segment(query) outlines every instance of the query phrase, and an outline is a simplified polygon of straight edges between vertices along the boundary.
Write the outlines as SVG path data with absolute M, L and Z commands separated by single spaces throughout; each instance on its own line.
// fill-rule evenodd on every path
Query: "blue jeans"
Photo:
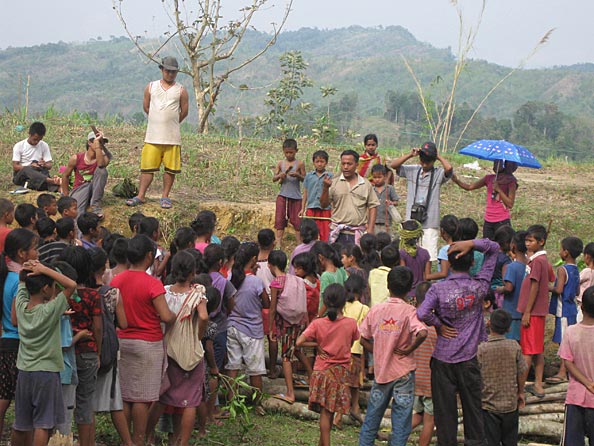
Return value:
M 359 437 L 359 446 L 373 446 L 384 414 L 387 407 L 392 399 L 391 412 L 392 434 L 389 446 L 406 446 L 407 441 L 411 432 L 412 422 L 412 413 L 414 398 L 414 392 L 415 378 L 414 371 L 392 382 L 381 384 L 374 382 L 370 392 L 367 410 L 364 422 Z

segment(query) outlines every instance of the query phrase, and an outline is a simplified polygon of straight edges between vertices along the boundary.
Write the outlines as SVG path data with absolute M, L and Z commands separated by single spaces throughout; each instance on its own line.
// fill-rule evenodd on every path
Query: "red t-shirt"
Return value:
M 70 316 L 73 332 L 75 333 L 86 329 L 93 333 L 94 324 L 93 323 L 93 317 L 102 315 L 101 299 L 99 293 L 95 290 L 88 288 L 80 288 L 76 291 L 80 301 L 76 303 L 75 299 L 69 299 L 70 308 L 75 312 Z M 90 339 L 81 340 L 75 344 L 75 350 L 76 354 L 92 352 L 97 352 L 97 345 L 93 334 Z
M 318 344 L 328 355 L 328 359 L 322 359 L 319 355 L 315 359 L 314 370 L 322 371 L 336 365 L 340 365 L 349 368 L 351 356 L 351 347 L 354 342 L 359 339 L 359 331 L 357 327 L 357 321 L 351 318 L 345 317 L 340 318 L 334 321 L 330 321 L 327 317 L 316 319 L 304 330 L 303 334 L 308 340 L 317 342 Z
M 160 323 L 160 317 L 153 304 L 153 299 L 166 293 L 163 284 L 157 279 L 142 271 L 133 271 L 127 270 L 114 277 L 109 286 L 118 288 L 120 291 L 128 324 L 128 328 L 124 330 L 118 330 L 118 337 L 124 339 L 134 339 L 143 340 L 149 342 L 154 342 L 162 340 L 163 334 Z
M 10 231 L 11 233 L 12 228 L 6 227 L 0 227 L 0 252 L 1 254 L 4 250 L 5 242 L 7 236 Z
M 531 281 L 538 281 L 538 289 L 537 296 L 530 314 L 533 316 L 547 316 L 549 307 L 549 289 L 548 289 L 550 278 L 550 265 L 546 256 L 546 252 L 542 251 L 532 256 L 526 268 L 527 274 L 522 282 L 517 309 L 520 313 L 525 313 L 530 293 Z
M 308 320 L 310 323 L 317 318 L 319 308 L 320 296 L 320 289 L 319 291 L 320 283 L 317 279 L 315 286 L 311 286 L 310 282 L 305 281 L 306 294 L 307 300 L 307 304 Z

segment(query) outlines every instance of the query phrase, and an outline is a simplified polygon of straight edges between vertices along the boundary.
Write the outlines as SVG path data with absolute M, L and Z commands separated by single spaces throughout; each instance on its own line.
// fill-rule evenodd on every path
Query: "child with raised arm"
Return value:
M 295 157 L 298 150 L 296 140 L 292 139 L 286 139 L 283 143 L 283 151 L 285 159 L 278 162 L 273 175 L 273 182 L 278 182 L 282 185 L 276 200 L 275 222 L 276 236 L 278 247 L 281 248 L 285 229 L 287 224 L 289 220 L 297 233 L 297 238 L 299 242 L 300 219 L 299 215 L 302 209 L 302 195 L 300 189 L 300 183 L 305 179 L 305 166 L 303 162 L 296 159 Z
M 549 290 L 553 293 L 549 306 L 549 313 L 555 315 L 555 328 L 552 340 L 555 343 L 560 344 L 567 328 L 568 327 L 577 323 L 577 310 L 576 297 L 579 292 L 579 271 L 575 261 L 583 251 L 583 243 L 578 237 L 566 237 L 561 242 L 560 257 L 565 263 L 558 268 L 556 281 L 553 285 L 549 285 Z M 566 382 L 567 378 L 567 372 L 565 368 L 565 364 L 562 360 L 558 373 L 552 377 L 546 379 L 546 384 L 557 384 Z
M 564 430 L 561 443 L 562 446 L 584 446 L 586 435 L 591 445 L 594 438 L 594 287 L 589 287 L 582 295 L 582 304 L 583 321 L 568 328 L 562 340 L 558 355 L 565 363 L 566 368 L 569 373 L 569 384 L 567 389 Z
M 60 333 L 60 318 L 69 307 L 68 300 L 76 290 L 76 282 L 36 260 L 23 263 L 23 269 L 20 274 L 21 283 L 15 299 L 15 314 L 18 322 L 20 341 L 17 363 L 19 374 L 17 382 L 15 402 L 15 418 L 11 444 L 25 444 L 28 432 L 33 432 L 33 443 L 37 446 L 48 445 L 50 431 L 64 420 L 64 410 L 59 372 L 63 369 L 63 362 Z M 55 281 L 63 290 L 55 297 Z
M 370 394 L 366 415 L 359 438 L 359 446 L 373 446 L 384 413 L 391 400 L 392 446 L 406 446 L 412 427 L 412 413 L 413 409 L 416 365 L 413 353 L 427 337 L 427 328 L 419 321 L 414 307 L 408 304 L 405 300 L 412 286 L 413 280 L 413 273 L 408 267 L 398 266 L 390 271 L 387 279 L 390 297 L 387 301 L 372 307 L 361 325 L 361 343 L 366 350 L 373 352 L 375 377 Z
M 298 338 L 296 343 L 296 347 L 315 347 L 318 351 L 314 366 L 314 370 L 310 382 L 309 409 L 320 413 L 320 433 L 319 446 L 330 446 L 330 437 L 333 419 L 335 412 L 346 413 L 350 410 L 350 393 L 347 385 L 351 355 L 351 347 L 355 340 L 360 339 L 356 321 L 350 318 L 344 317 L 342 313 L 346 300 L 346 292 L 343 286 L 335 283 L 328 286 L 323 295 L 324 304 L 327 309 L 327 316 L 315 319 Z
M 549 297 L 549 271 L 550 267 L 544 247 L 547 236 L 547 229 L 541 225 L 533 225 L 528 228 L 525 240 L 526 248 L 531 254 L 526 270 L 528 272 L 522 283 L 519 297 L 517 310 L 522 313 L 520 337 L 520 343 L 528 369 L 534 364 L 535 374 L 535 384 L 526 386 L 526 391 L 540 398 L 544 397 L 543 379 L 544 371 L 544 344 L 545 320 L 548 313 Z
M 328 242 L 330 231 L 330 224 L 331 210 L 330 206 L 323 208 L 319 201 L 323 188 L 323 182 L 324 178 L 332 178 L 332 173 L 325 170 L 329 159 L 328 153 L 323 150 L 319 150 L 313 153 L 312 159 L 315 169 L 305 175 L 303 183 L 303 197 L 302 202 L 301 217 L 307 217 L 314 220 L 319 230 L 319 238 L 321 241 Z
M 510 329 L 512 319 L 510 314 L 504 310 L 499 309 L 490 314 L 490 334 L 487 341 L 479 344 L 477 356 L 481 370 L 481 376 L 483 384 L 482 393 L 482 408 L 485 427 L 485 434 L 489 446 L 512 445 L 517 445 L 518 439 L 518 433 L 519 409 L 525 405 L 524 388 L 526 365 L 519 345 L 514 341 L 505 337 L 506 332 Z

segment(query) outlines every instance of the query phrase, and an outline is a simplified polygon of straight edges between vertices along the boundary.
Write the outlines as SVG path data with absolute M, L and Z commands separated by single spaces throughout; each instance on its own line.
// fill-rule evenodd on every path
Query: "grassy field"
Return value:
M 272 168 L 282 156 L 281 141 L 236 140 L 217 136 L 204 136 L 185 133 L 183 137 L 183 171 L 177 178 L 173 193 L 174 209 L 165 211 L 158 206 L 161 176 L 157 175 L 149 194 L 150 201 L 140 210 L 160 218 L 165 245 L 169 241 L 176 228 L 188 224 L 200 208 L 213 209 L 218 217 L 217 235 L 233 234 L 243 240 L 254 239 L 258 229 L 272 227 L 275 195 L 278 187 L 272 183 Z M 524 228 L 536 222 L 551 227 L 547 246 L 552 263 L 558 260 L 559 242 L 564 236 L 575 235 L 587 242 L 594 240 L 594 231 L 589 218 L 594 212 L 594 204 L 589 191 L 594 185 L 594 164 L 571 164 L 558 160 L 542 160 L 544 168 L 540 170 L 519 169 L 517 175 L 520 185 L 512 215 L 514 228 Z M 144 133 L 144 129 L 131 126 L 105 123 L 101 126 L 110 141 L 109 146 L 115 157 L 109 168 L 109 192 L 115 183 L 127 177 L 136 181 Z M 255 419 L 256 428 L 247 436 L 246 444 L 267 446 L 316 444 L 318 423 L 291 419 L 280 414 Z M 88 121 L 83 117 L 51 117 L 42 118 L 48 128 L 46 139 L 51 147 L 56 166 L 65 164 L 69 155 L 84 149 L 85 137 L 89 130 Z M 15 142 L 26 138 L 26 129 L 18 130 L 18 122 L 13 116 L 0 116 L 0 156 L 5 160 L 0 166 L 0 196 L 12 197 L 15 202 L 34 202 L 35 193 L 14 197 L 7 194 L 11 188 L 11 149 Z M 442 214 L 450 213 L 482 221 L 486 191 L 465 192 L 449 182 L 441 191 Z M 105 200 L 106 226 L 113 231 L 128 234 L 127 216 L 140 209 L 126 207 L 122 200 L 107 192 Z M 230 445 L 239 443 L 240 430 L 236 423 L 228 422 L 222 427 L 213 427 L 208 439 L 195 441 L 196 445 Z M 330 153 L 330 170 L 337 171 L 339 154 L 343 149 L 360 147 L 321 147 L 313 141 L 300 140 L 298 158 L 305 160 L 309 171 L 312 152 L 322 148 Z M 476 172 L 461 166 L 475 160 L 455 154 L 444 154 L 453 164 L 458 174 L 471 181 L 490 172 L 489 163 L 481 163 L 483 170 Z M 101 416 L 98 427 L 98 440 L 105 445 L 116 444 L 117 439 L 109 421 Z M 335 444 L 355 445 L 358 431 L 352 427 L 333 434 Z M 406 152 L 409 148 L 380 148 L 387 156 L 394 157 Z M 403 199 L 402 210 L 406 191 L 404 183 L 400 182 L 395 186 Z M 547 346 L 549 362 L 553 362 L 555 349 L 552 344 Z M 289 234 L 287 248 L 293 248 L 295 239 Z

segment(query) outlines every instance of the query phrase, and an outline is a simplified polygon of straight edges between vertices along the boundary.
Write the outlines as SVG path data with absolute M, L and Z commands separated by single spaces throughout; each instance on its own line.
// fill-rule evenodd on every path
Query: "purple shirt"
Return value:
M 261 295 L 264 290 L 264 284 L 262 280 L 254 275 L 247 275 L 244 281 L 236 292 L 234 300 L 235 304 L 228 318 L 229 327 L 234 327 L 242 333 L 252 338 L 258 339 L 262 339 L 264 336 L 262 314 L 262 304 Z
M 294 268 L 292 264 L 292 261 L 298 254 L 305 253 L 309 252 L 317 240 L 314 240 L 307 244 L 302 243 L 297 246 L 292 253 L 289 261 L 289 265 L 288 274 L 294 275 Z
M 408 296 L 409 297 L 415 296 L 416 286 L 424 280 L 424 273 L 427 262 L 430 262 L 430 255 L 428 251 L 421 247 L 417 247 L 417 252 L 415 257 L 414 257 L 407 253 L 405 249 L 400 249 L 400 253 L 401 259 L 405 261 L 405 266 L 411 269 L 413 273 L 413 284 Z
M 484 262 L 482 268 L 476 276 L 472 277 L 467 273 L 454 273 L 443 280 L 434 284 L 428 291 L 424 301 L 417 310 L 419 319 L 429 325 L 438 328 L 443 324 L 449 325 L 457 330 L 458 334 L 455 338 L 449 339 L 439 336 L 433 353 L 433 357 L 443 362 L 450 363 L 457 363 L 469 360 L 476 356 L 479 342 L 487 340 L 483 314 L 483 301 L 490 288 L 490 282 L 495 266 L 500 245 L 487 239 L 474 240 L 475 249 L 484 253 Z

